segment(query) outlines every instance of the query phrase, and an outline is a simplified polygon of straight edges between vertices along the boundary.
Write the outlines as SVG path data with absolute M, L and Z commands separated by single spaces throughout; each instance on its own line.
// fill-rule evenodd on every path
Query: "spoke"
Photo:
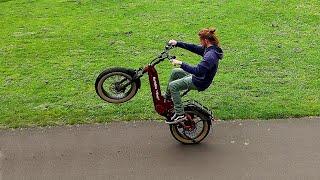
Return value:
M 132 87 L 132 85 L 127 86 L 123 91 L 117 91 L 115 87 L 115 84 L 120 82 L 122 81 L 127 82 L 128 82 L 129 79 L 128 78 L 121 75 L 116 74 L 109 77 L 104 81 L 103 85 L 103 89 L 113 98 L 117 99 L 121 99 L 127 96 L 130 91 Z M 120 83 L 122 84 L 124 82 Z
M 127 81 L 123 81 L 125 80 L 129 80 L 126 78 L 124 78 L 119 81 L 117 81 L 122 83 Z
M 196 124 L 201 121 L 202 121 L 201 118 L 196 116 L 193 120 Z
M 193 118 L 192 120 L 194 124 L 193 123 L 194 128 L 190 131 L 184 127 L 180 128 L 178 128 L 178 130 L 180 133 L 193 139 L 197 138 L 201 133 L 203 129 L 204 124 L 203 123 L 202 119 L 198 116 L 194 114 Z M 199 122 L 202 122 L 200 125 Z

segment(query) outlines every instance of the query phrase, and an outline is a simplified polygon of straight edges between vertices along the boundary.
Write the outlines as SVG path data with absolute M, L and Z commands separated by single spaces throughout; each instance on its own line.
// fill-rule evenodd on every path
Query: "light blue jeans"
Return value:
M 175 113 L 179 115 L 184 114 L 184 109 L 183 105 L 181 101 L 180 91 L 186 90 L 188 89 L 192 90 L 196 90 L 197 89 L 195 85 L 192 82 L 192 75 L 186 72 L 180 68 L 174 68 L 172 71 L 167 88 L 167 90 L 165 94 L 166 99 L 167 98 L 171 97 L 173 102 L 174 106 Z

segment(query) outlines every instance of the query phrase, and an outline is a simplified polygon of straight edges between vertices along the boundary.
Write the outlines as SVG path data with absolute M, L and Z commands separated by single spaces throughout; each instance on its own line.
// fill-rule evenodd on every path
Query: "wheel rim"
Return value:
M 121 90 L 118 88 L 119 86 L 129 82 L 131 78 L 130 79 L 122 74 L 112 74 L 104 79 L 104 80 L 101 87 L 105 94 L 109 97 L 117 100 L 122 99 L 128 96 L 130 93 L 132 89 L 132 84 L 128 85 L 128 86 Z
M 111 102 L 115 102 L 116 103 L 121 102 L 134 94 L 134 93 L 133 89 L 136 88 L 136 84 L 134 83 L 129 84 L 124 90 L 120 91 L 116 89 L 116 85 L 122 80 L 125 80 L 121 83 L 122 85 L 130 81 L 132 78 L 131 76 L 125 73 L 119 72 L 115 72 L 107 74 L 100 79 L 98 85 L 98 94 L 104 99 Z
M 210 126 L 207 119 L 196 112 L 192 111 L 186 111 L 187 114 L 194 114 L 197 119 L 198 122 L 196 122 L 198 125 L 196 132 L 197 133 L 187 132 L 183 132 L 183 130 L 178 124 L 170 125 L 170 129 L 172 134 L 174 138 L 182 143 L 187 144 L 192 144 L 199 143 L 208 135 L 210 130 Z M 199 117 L 200 119 L 200 120 L 198 119 Z
M 204 122 L 198 115 L 194 114 L 191 115 L 193 116 L 191 120 L 184 122 L 185 126 L 177 126 L 177 131 L 187 139 L 195 139 L 199 137 L 203 132 L 204 128 Z M 184 136 L 189 136 L 187 137 Z M 191 128 L 188 128 L 189 127 Z

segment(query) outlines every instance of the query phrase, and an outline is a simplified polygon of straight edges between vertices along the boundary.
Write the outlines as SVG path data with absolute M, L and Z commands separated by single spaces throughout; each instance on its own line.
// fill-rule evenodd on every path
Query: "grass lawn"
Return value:
M 16 0 L 12 1 L 0 0 L 0 127 L 17 127 L 102 122 L 117 120 L 163 119 L 154 110 L 147 76 L 142 78 L 142 87 L 132 100 L 124 104 L 116 105 L 104 102 L 95 94 L 94 85 L 96 76 L 106 68 L 114 66 L 137 68 L 145 65 L 163 49 L 164 43 L 170 39 L 181 40 L 187 42 L 198 43 L 197 33 L 202 27 L 216 26 L 226 57 L 221 61 L 214 85 L 204 92 L 191 92 L 187 97 L 201 102 L 213 110 L 217 118 L 226 120 L 235 119 L 259 118 L 263 119 L 308 116 L 320 116 L 320 0 L 295 0 L 279 1 L 273 0 L 239 1 L 181 0 L 163 1 L 141 0 L 124 1 L 108 0 Z M 176 47 L 172 52 L 179 59 L 195 65 L 201 57 Z M 168 61 L 157 66 L 163 91 L 173 66 Z

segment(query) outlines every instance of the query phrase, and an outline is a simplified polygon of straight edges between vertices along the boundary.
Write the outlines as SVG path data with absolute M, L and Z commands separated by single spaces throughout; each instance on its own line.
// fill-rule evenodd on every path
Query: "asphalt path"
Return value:
M 30 179 L 34 180 L 39 179 L 117 179 L 121 180 L 130 179 L 148 180 L 165 179 L 175 179 L 179 180 L 188 179 L 216 179 L 245 180 L 256 179 L 260 180 L 269 179 L 289 180 L 302 179 L 320 179 L 320 117 L 308 118 L 256 121 L 249 120 L 241 121 L 225 121 L 215 122 L 213 130 L 200 145 L 183 145 L 179 143 L 171 136 L 168 126 L 162 122 L 151 121 L 123 122 L 118 122 L 106 124 L 36 128 L 0 130 L 0 180 Z

